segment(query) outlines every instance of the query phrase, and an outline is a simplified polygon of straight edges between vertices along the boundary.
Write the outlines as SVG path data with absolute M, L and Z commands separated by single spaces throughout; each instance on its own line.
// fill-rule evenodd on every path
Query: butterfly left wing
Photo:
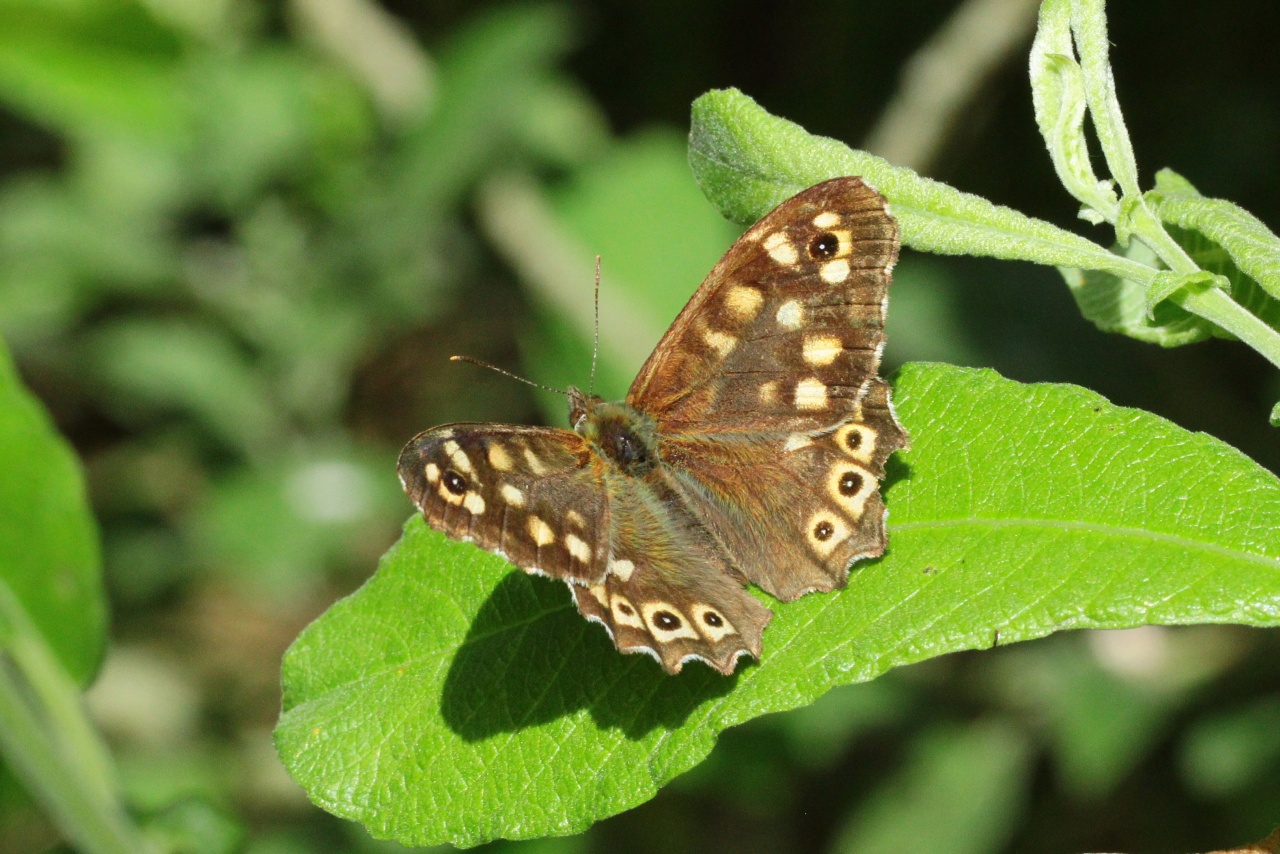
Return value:
M 678 673 L 686 661 L 696 657 L 728 675 L 740 655 L 760 656 L 762 633 L 772 613 L 746 592 L 743 580 L 712 545 L 710 536 L 659 480 L 642 480 L 613 472 L 580 435 L 564 430 L 491 424 L 452 424 L 430 430 L 411 440 L 400 455 L 399 472 L 404 487 L 432 527 L 500 554 L 525 571 L 568 581 L 581 614 L 604 625 L 621 652 L 650 652 L 668 672 Z
M 587 586 L 571 585 L 581 615 L 604 626 L 620 652 L 652 654 L 670 674 L 679 673 L 687 660 L 698 659 L 729 676 L 742 654 L 760 658 L 763 632 L 773 613 L 747 592 L 743 581 L 716 546 L 712 537 L 659 481 L 607 475 L 612 511 L 609 572 L 600 583 Z
M 426 431 L 409 442 L 401 453 L 398 469 L 402 484 L 431 526 L 459 540 L 472 541 L 503 556 L 525 571 L 584 584 L 599 583 L 606 573 L 607 540 L 598 533 L 610 530 L 609 504 L 603 485 L 603 464 L 581 437 L 568 430 L 495 424 L 449 424 Z

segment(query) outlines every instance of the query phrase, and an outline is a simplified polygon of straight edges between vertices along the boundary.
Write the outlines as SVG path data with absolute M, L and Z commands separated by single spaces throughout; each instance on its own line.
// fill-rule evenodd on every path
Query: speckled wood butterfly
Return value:
M 855 176 L 817 184 L 782 203 L 743 235 L 712 270 L 642 368 L 623 402 L 613 403 L 569 389 L 571 430 L 481 423 L 444 425 L 422 433 L 409 443 L 398 460 L 401 482 L 433 528 L 496 552 L 526 571 L 567 581 L 582 615 L 605 626 L 620 651 L 650 653 L 672 674 L 695 658 L 728 675 L 745 652 L 759 659 L 763 632 L 773 613 L 743 588 L 750 581 L 784 602 L 845 585 L 852 562 L 884 553 L 886 513 L 878 490 L 886 459 L 909 442 L 892 409 L 889 386 L 876 376 L 883 345 L 887 290 L 900 243 L 885 199 Z

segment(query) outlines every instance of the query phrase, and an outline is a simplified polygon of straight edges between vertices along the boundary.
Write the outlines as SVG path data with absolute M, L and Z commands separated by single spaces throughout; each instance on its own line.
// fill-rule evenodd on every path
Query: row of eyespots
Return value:
M 614 593 L 611 598 L 607 596 L 604 585 L 597 585 L 589 589 L 602 607 L 608 608 L 616 625 L 626 626 L 650 633 L 660 645 L 681 638 L 696 640 L 705 639 L 714 643 L 731 634 L 737 634 L 735 627 L 720 611 L 705 603 L 696 603 L 692 606 L 694 620 L 690 620 L 674 605 L 662 601 L 642 603 L 640 613 L 627 597 L 620 593 Z

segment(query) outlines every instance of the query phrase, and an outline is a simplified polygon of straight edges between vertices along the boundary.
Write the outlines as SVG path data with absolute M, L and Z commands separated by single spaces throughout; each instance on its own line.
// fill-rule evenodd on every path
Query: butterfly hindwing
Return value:
M 748 436 L 741 434 L 680 435 L 665 442 L 681 462 L 671 470 L 688 505 L 714 535 L 737 569 L 751 581 L 785 602 L 808 593 L 844 587 L 852 562 L 882 554 L 885 546 L 885 511 L 878 487 L 888 455 L 906 445 L 906 435 L 888 408 L 887 384 L 875 379 L 854 416 L 832 427 L 810 432 Z
M 611 530 L 609 571 L 602 582 L 588 587 L 572 586 L 579 611 L 588 619 L 604 624 L 619 651 L 651 653 L 669 673 L 679 673 L 685 661 L 698 658 L 726 675 L 732 673 L 738 658 L 745 654 L 760 657 L 763 630 L 773 614 L 745 590 L 744 585 L 706 531 L 657 480 L 633 482 L 614 476 L 609 481 L 613 518 L 618 521 Z
M 567 430 L 488 424 L 450 424 L 422 433 L 408 444 L 400 456 L 399 472 L 406 489 L 432 527 L 500 554 L 526 571 L 583 583 L 596 583 L 604 577 L 607 554 L 608 503 L 603 484 L 603 465 L 579 435 Z

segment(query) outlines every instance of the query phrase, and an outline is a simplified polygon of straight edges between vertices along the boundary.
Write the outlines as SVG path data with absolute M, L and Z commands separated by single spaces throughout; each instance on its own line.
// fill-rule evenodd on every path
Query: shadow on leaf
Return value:
M 690 663 L 679 676 L 669 676 L 647 655 L 620 655 L 600 626 L 586 622 L 573 607 L 563 584 L 514 572 L 502 579 L 482 606 L 450 666 L 443 688 L 441 714 L 448 727 L 470 742 L 543 724 L 587 709 L 599 728 L 618 728 L 630 739 L 640 739 L 655 728 L 676 729 L 698 706 L 732 691 L 738 676 L 726 678 L 697 662 Z

